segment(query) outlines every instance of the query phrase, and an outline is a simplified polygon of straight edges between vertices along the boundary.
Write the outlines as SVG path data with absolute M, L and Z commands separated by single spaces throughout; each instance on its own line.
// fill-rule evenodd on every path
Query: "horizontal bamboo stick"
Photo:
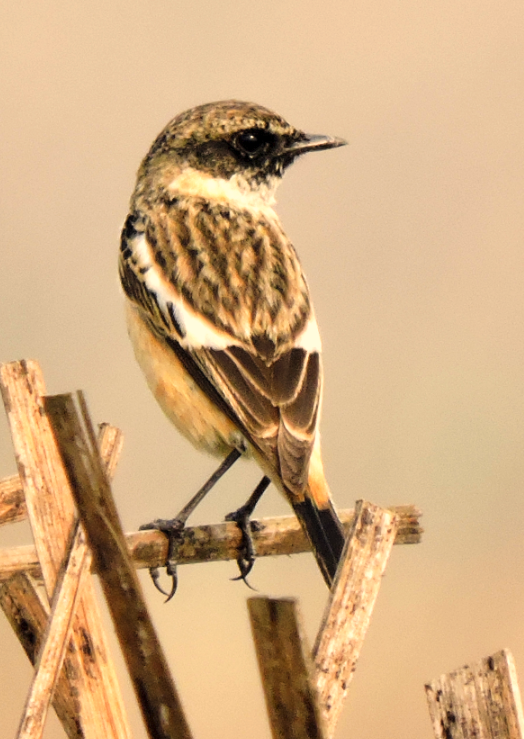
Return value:
M 213 561 L 236 560 L 241 542 L 241 536 L 235 523 L 224 523 L 186 528 L 181 535 L 181 542 L 177 550 L 177 560 L 179 564 L 193 564 Z M 252 530 L 257 557 L 296 554 L 311 551 L 309 544 L 295 516 L 284 516 L 260 519 L 252 522 Z M 156 531 L 141 531 L 126 534 L 128 550 L 137 568 L 146 568 L 164 565 L 167 552 L 167 541 L 165 535 Z M 11 548 L 0 549 L 0 581 L 23 571 L 38 579 L 41 575 L 35 547 L 28 545 Z M 420 512 L 414 505 L 392 507 L 388 509 L 399 517 L 399 527 L 395 540 L 395 544 L 410 544 L 420 542 L 423 531 L 419 524 Z M 347 532 L 354 518 L 354 510 L 348 509 L 338 512 Z

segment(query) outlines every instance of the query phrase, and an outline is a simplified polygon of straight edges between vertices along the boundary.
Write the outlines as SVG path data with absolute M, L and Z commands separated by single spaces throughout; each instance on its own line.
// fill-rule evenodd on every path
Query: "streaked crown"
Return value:
M 187 166 L 215 177 L 229 179 L 236 174 L 241 174 L 253 183 L 266 181 L 270 178 L 281 177 L 285 168 L 291 164 L 296 157 L 308 151 L 337 147 L 346 144 L 344 140 L 327 136 L 310 135 L 292 126 L 280 116 L 262 106 L 252 103 L 229 100 L 198 106 L 182 113 L 172 120 L 157 137 L 143 163 L 139 175 L 145 175 L 171 163 L 183 167 Z

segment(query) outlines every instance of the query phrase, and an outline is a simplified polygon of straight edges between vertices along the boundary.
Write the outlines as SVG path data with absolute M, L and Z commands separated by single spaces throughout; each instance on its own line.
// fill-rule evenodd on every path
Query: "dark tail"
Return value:
M 341 523 L 330 500 L 327 507 L 319 508 L 310 497 L 306 497 L 302 502 L 293 504 L 293 508 L 302 527 L 306 533 L 311 544 L 313 552 L 327 585 L 331 588 L 343 550 L 345 542 L 345 534 Z

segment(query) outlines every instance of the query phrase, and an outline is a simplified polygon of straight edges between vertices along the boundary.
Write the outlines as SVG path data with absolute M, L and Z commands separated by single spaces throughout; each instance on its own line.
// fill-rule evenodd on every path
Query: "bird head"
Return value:
M 198 183 L 226 181 L 232 183 L 241 191 L 255 193 L 270 200 L 286 168 L 304 153 L 338 147 L 348 143 L 342 139 L 323 135 L 312 135 L 295 128 L 279 115 L 258 104 L 229 100 L 195 107 L 176 116 L 156 138 L 140 169 L 139 178 L 172 189 L 191 181 L 195 190 Z

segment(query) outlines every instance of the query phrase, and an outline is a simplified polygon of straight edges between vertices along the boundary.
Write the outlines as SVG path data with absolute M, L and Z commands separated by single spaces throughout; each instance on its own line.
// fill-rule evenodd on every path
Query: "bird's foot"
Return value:
M 165 565 L 166 574 L 171 578 L 171 587 L 169 591 L 164 590 L 160 583 L 160 567 L 153 567 L 149 569 L 150 575 L 154 585 L 157 590 L 166 596 L 166 603 L 172 599 L 176 592 L 178 583 L 176 550 L 181 540 L 181 536 L 186 522 L 176 517 L 172 519 L 156 519 L 149 523 L 140 526 L 140 530 L 157 530 L 162 532 L 168 537 L 168 547 Z
M 238 577 L 231 579 L 236 580 L 242 580 L 250 589 L 255 590 L 247 581 L 247 577 L 250 573 L 254 565 L 256 553 L 252 533 L 256 526 L 250 519 L 257 504 L 270 483 L 270 479 L 265 475 L 255 489 L 245 504 L 225 517 L 225 521 L 231 521 L 236 523 L 242 535 L 242 543 L 238 550 L 237 563 L 240 573 Z
M 177 561 L 175 557 L 175 553 L 180 542 L 182 532 L 189 517 L 217 482 L 242 454 L 241 450 L 234 448 L 230 452 L 217 469 L 177 515 L 172 519 L 156 519 L 152 522 L 141 526 L 139 530 L 160 530 L 168 536 L 168 549 L 165 567 L 167 575 L 171 577 L 172 583 L 170 591 L 166 592 L 159 583 L 159 568 L 150 568 L 150 574 L 155 588 L 165 595 L 167 603 L 173 597 L 176 591 L 178 582 L 177 573 Z
M 252 531 L 256 524 L 250 521 L 250 517 L 252 512 L 252 507 L 248 503 L 226 516 L 224 520 L 235 522 L 241 533 L 242 541 L 239 547 L 236 561 L 239 569 L 240 574 L 231 580 L 242 580 L 251 590 L 257 590 L 250 585 L 247 579 L 254 565 L 256 552 L 252 535 Z

